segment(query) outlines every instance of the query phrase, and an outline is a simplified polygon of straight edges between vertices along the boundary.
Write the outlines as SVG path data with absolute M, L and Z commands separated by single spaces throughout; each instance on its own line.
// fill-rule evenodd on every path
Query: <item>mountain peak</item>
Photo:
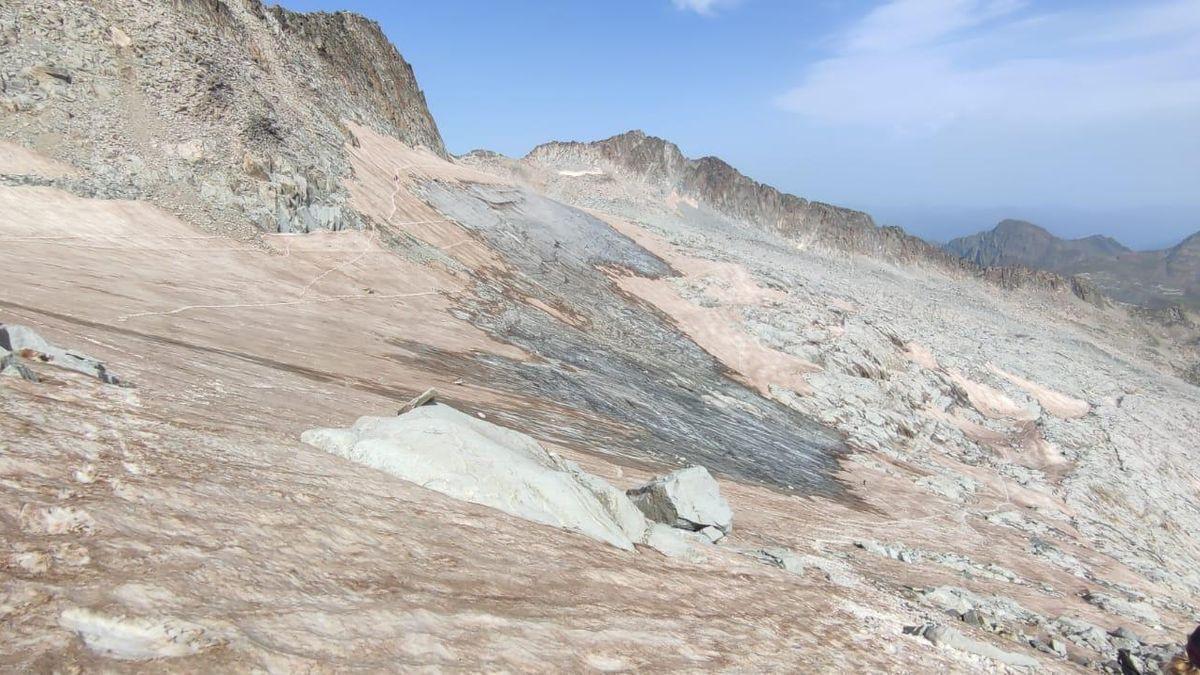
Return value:
M 951 240 L 943 248 L 972 262 L 987 266 L 1023 266 L 1067 275 L 1088 274 L 1101 281 L 1099 290 L 1117 299 L 1138 304 L 1179 303 L 1181 290 L 1184 302 L 1196 304 L 1195 282 L 1200 264 L 1200 231 L 1167 250 L 1135 252 L 1109 236 L 1095 235 L 1069 240 L 1058 237 L 1037 225 L 1016 219 L 1006 219 L 989 231 Z
M 996 233 L 1003 233 L 1007 234 L 1020 233 L 1036 234 L 1045 236 L 1054 237 L 1054 235 L 1044 228 L 1028 221 L 1016 219 L 1004 219 L 995 226 L 992 231 Z

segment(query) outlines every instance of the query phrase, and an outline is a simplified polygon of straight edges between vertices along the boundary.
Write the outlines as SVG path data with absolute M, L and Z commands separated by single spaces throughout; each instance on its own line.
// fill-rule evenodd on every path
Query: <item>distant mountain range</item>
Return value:
M 1150 251 L 1133 251 L 1110 237 L 1096 235 L 1078 239 L 1063 239 L 1032 223 L 1018 220 L 1004 220 L 991 230 L 952 240 L 945 245 L 945 250 L 982 266 L 1025 266 L 1054 272 L 1068 276 L 1085 275 L 1103 292 L 1120 301 L 1152 307 L 1179 304 L 1200 310 L 1200 232 L 1195 233 L 1173 247 Z

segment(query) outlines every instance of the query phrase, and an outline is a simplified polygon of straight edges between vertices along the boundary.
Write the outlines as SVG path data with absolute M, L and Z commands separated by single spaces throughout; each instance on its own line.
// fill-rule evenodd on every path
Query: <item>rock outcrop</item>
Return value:
M 79 372 L 97 379 L 106 384 L 120 384 L 120 379 L 108 371 L 103 363 L 91 357 L 57 347 L 46 340 L 34 330 L 24 325 L 10 324 L 0 324 L 0 354 L 4 355 L 3 366 L 0 370 L 12 369 L 25 379 L 31 380 L 36 379 L 28 367 L 21 363 L 17 358 L 46 363 L 58 367 Z
M 119 0 L 85 3 L 54 3 L 20 0 L 0 6 L 0 47 L 5 55 L 0 94 L 0 140 L 54 139 L 35 149 L 79 170 L 79 176 L 44 178 L 0 174 L 0 181 L 42 181 L 83 196 L 146 199 L 212 229 L 249 236 L 259 231 L 299 232 L 363 227 L 361 216 L 349 206 L 342 179 L 351 173 L 345 148 L 358 142 L 346 122 L 370 127 L 441 156 L 447 153 L 411 68 L 374 22 L 348 12 L 305 14 L 265 6 L 258 0 L 182 0 L 154 3 Z
M 680 529 L 700 532 L 712 527 L 726 535 L 732 530 L 733 513 L 728 504 L 720 494 L 718 484 L 704 467 L 692 466 L 657 478 L 645 485 L 627 492 L 632 501 L 648 519 Z
M 23 361 L 20 357 L 14 354 L 0 350 L 0 375 L 7 377 L 14 377 L 33 382 L 38 381 L 38 377 L 32 371 Z
M 595 476 L 588 475 L 575 464 L 549 452 L 529 436 L 480 420 L 441 404 L 424 405 L 396 417 L 362 417 L 348 429 L 316 429 L 304 432 L 300 440 L 316 447 L 458 499 L 488 506 L 523 519 L 576 531 L 627 551 L 643 538 L 647 524 L 641 514 L 620 491 Z
M 985 657 L 1006 665 L 1023 668 L 1038 668 L 1042 664 L 1036 659 L 1021 653 L 1006 651 L 987 643 L 973 639 L 950 627 L 935 624 L 914 628 L 908 631 L 912 634 L 921 635 L 937 646 L 961 651 Z

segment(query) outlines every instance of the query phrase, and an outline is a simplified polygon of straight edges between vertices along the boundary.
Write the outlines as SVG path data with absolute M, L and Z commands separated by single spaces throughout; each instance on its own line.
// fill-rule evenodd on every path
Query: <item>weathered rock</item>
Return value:
M 910 564 L 919 564 L 923 562 L 931 562 L 957 571 L 968 577 L 979 577 L 996 579 L 1014 582 L 1018 579 L 1016 573 L 993 563 L 983 564 L 975 561 L 968 557 L 955 553 L 930 551 L 912 548 L 899 544 L 887 544 L 872 540 L 858 540 L 854 542 L 856 547 L 872 553 Z
M 1068 617 L 1060 617 L 1051 624 L 1067 639 L 1076 644 L 1101 653 L 1109 653 L 1111 649 L 1111 643 L 1106 633 L 1101 629 L 1085 621 Z
M 791 550 L 781 547 L 740 551 L 745 555 L 764 563 L 798 575 L 803 575 L 812 570 L 819 572 L 825 579 L 838 586 L 849 587 L 858 586 L 860 582 L 846 563 L 809 554 L 798 554 Z
M 677 558 L 697 563 L 706 561 L 705 549 L 712 545 L 708 539 L 697 533 L 679 529 L 659 523 L 650 523 L 644 536 L 644 543 L 662 554 L 672 558 Z
M 634 542 L 643 539 L 644 522 L 634 515 L 636 508 L 618 490 L 583 472 L 578 466 L 548 452 L 531 437 L 466 415 L 446 405 L 424 405 L 398 417 L 362 417 L 349 429 L 316 429 L 303 432 L 301 440 L 320 449 L 389 473 L 403 479 L 459 499 L 495 508 L 520 518 L 576 531 L 619 548 L 631 550 Z
M 67 69 L 48 64 L 42 64 L 31 69 L 31 74 L 39 80 L 48 79 L 52 79 L 62 83 L 69 84 L 73 83 L 73 78 L 71 74 Z
M 111 43 L 116 47 L 120 49 L 125 49 L 131 47 L 133 43 L 131 37 L 120 28 L 114 25 L 109 30 Z
M 1128 649 L 1120 649 L 1118 652 L 1118 662 L 1123 675 L 1139 675 L 1150 672 L 1147 668 L 1145 663 Z
M 941 586 L 923 592 L 925 599 L 934 605 L 959 617 L 965 617 L 969 612 L 976 611 L 984 620 L 1002 624 L 1015 622 L 1039 624 L 1044 622 L 1044 618 L 1038 614 L 1027 609 L 1011 599 L 998 596 L 984 596 L 961 588 L 950 586 Z
M 763 562 L 796 574 L 803 574 L 806 568 L 805 564 L 798 555 L 786 548 L 775 547 L 748 552 L 748 555 Z
M 419 407 L 436 403 L 436 399 L 438 392 L 433 388 L 429 388 L 419 395 L 404 405 L 398 410 L 397 415 L 402 415 Z
M 633 541 L 640 541 L 645 538 L 649 525 L 643 514 L 623 492 L 606 481 L 585 471 L 575 463 L 558 457 L 559 462 L 583 485 L 594 495 L 625 534 Z
M 682 529 L 697 531 L 712 526 L 724 533 L 731 531 L 733 515 L 728 503 L 720 496 L 718 484 L 704 467 L 696 466 L 675 471 L 665 476 L 656 478 L 647 485 L 627 491 L 632 501 L 650 520 Z
M 970 638 L 956 630 L 948 627 L 934 624 L 927 626 L 919 633 L 936 646 L 949 648 L 974 654 L 995 660 L 1006 665 L 1029 668 L 1036 668 L 1040 666 L 1040 661 L 1028 655 L 1003 650 L 993 645 Z
M 21 361 L 20 357 L 12 353 L 4 352 L 0 359 L 0 375 L 11 377 L 18 377 L 25 380 L 34 382 L 38 381 L 38 377 Z
M 17 356 L 37 360 L 94 377 L 107 384 L 120 384 L 119 378 L 108 372 L 104 364 L 90 357 L 62 349 L 48 342 L 35 331 L 24 325 L 9 324 L 0 326 L 0 349 L 10 351 Z
M 1095 591 L 1089 591 L 1082 597 L 1089 603 L 1106 611 L 1133 619 L 1149 625 L 1156 625 L 1160 620 L 1158 613 L 1150 605 L 1144 602 L 1129 600 L 1101 592 Z
M 1131 641 L 1135 643 L 1142 643 L 1141 638 L 1133 631 L 1126 627 L 1122 626 L 1117 628 L 1109 633 L 1113 637 Z

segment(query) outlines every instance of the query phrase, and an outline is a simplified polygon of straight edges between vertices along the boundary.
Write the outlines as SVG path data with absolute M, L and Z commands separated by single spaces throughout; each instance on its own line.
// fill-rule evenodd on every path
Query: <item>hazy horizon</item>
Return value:
M 1036 2 L 1019 0 L 857 0 L 799 3 L 776 0 L 616 0 L 606 3 L 525 2 L 514 5 L 463 0 L 399 7 L 373 0 L 288 0 L 284 5 L 297 10 L 351 10 L 378 20 L 416 72 L 449 149 L 457 154 L 481 147 L 515 156 L 549 140 L 595 140 L 636 128 L 675 142 L 690 156 L 715 155 L 760 181 L 806 198 L 868 211 L 879 223 L 896 225 L 936 242 L 989 228 L 1002 218 L 1028 219 L 1065 238 L 1104 233 L 1137 250 L 1167 246 L 1200 229 L 1200 2 L 1189 0 Z

